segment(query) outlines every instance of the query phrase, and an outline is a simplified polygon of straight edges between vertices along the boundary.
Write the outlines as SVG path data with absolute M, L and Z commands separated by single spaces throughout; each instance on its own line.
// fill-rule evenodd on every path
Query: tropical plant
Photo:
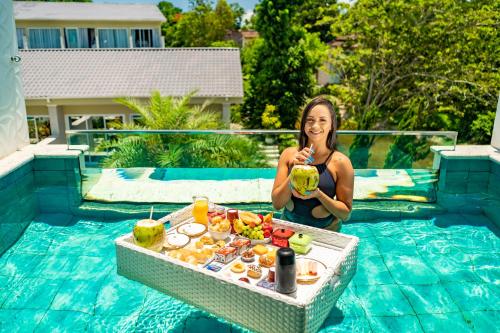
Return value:
M 332 49 L 331 60 L 334 68 L 341 73 L 341 83 L 330 86 L 331 93 L 339 98 L 340 102 L 345 108 L 349 126 L 355 129 L 444 130 L 457 130 L 461 141 L 485 143 L 489 142 L 492 124 L 490 114 L 494 111 L 500 88 L 500 30 L 498 26 L 500 19 L 500 0 L 457 1 L 453 0 L 425 0 L 417 1 L 395 0 L 388 1 L 370 0 L 358 0 L 353 5 L 339 4 L 339 15 L 333 16 L 332 35 L 345 37 L 343 47 Z
M 121 168 L 134 167 L 263 167 L 267 166 L 265 155 L 259 151 L 258 143 L 250 138 L 242 136 L 233 136 L 214 134 L 181 134 L 163 135 L 157 134 L 135 135 L 120 134 L 113 140 L 100 143 L 99 150 L 112 152 L 102 163 L 103 167 Z M 195 93 L 195 91 L 181 98 L 176 98 L 169 96 L 163 96 L 156 90 L 146 105 L 132 98 L 119 98 L 114 101 L 125 106 L 141 116 L 139 120 L 140 125 L 134 124 L 123 124 L 124 129 L 150 130 L 173 129 L 199 130 L 208 129 L 217 129 L 222 127 L 218 115 L 208 110 L 209 102 L 199 106 L 188 104 Z
M 213 46 L 220 47 L 224 41 L 228 30 L 236 29 L 240 26 L 244 10 L 238 4 L 233 4 L 229 5 L 226 0 L 218 0 L 214 8 L 211 1 L 207 0 L 195 0 L 190 2 L 191 10 L 183 13 L 167 1 L 162 1 L 159 6 L 162 11 L 167 18 L 167 22 L 163 24 L 162 29 L 165 39 L 165 45 L 171 47 L 206 47 Z M 224 46 L 232 45 L 226 43 Z
M 324 47 L 319 41 L 318 36 L 309 34 L 302 26 L 292 24 L 300 1 L 280 0 L 264 0 L 256 8 L 256 28 L 260 35 L 260 40 L 251 51 L 255 56 L 254 61 L 249 61 L 243 66 L 252 66 L 249 70 L 245 69 L 248 81 L 245 87 L 245 99 L 241 112 L 243 120 L 246 126 L 252 128 L 262 128 L 262 116 L 267 105 L 274 105 L 283 128 L 295 129 L 300 110 L 306 99 L 312 94 L 314 83 L 314 73 L 320 62 L 318 51 Z

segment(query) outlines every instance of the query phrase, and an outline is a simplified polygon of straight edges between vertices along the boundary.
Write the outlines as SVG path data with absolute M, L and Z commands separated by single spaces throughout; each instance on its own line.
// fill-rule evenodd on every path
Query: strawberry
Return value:
M 271 237 L 271 231 L 268 230 L 264 230 L 263 234 L 264 238 L 268 238 Z

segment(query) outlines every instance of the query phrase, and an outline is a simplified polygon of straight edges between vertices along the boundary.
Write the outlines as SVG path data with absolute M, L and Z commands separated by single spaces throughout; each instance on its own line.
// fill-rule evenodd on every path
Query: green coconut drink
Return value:
M 134 243 L 142 247 L 158 252 L 162 249 L 165 237 L 165 229 L 163 223 L 150 219 L 145 219 L 137 222 L 133 230 Z
M 305 165 L 297 165 L 292 168 L 290 176 L 290 180 L 293 188 L 301 195 L 307 195 L 311 192 L 317 189 L 319 182 L 319 174 L 317 169 L 315 166 Z

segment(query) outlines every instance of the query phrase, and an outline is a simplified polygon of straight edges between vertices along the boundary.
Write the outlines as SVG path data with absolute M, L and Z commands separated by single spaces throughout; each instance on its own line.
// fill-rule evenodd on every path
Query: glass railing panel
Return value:
M 83 189 L 86 198 L 92 200 L 138 202 L 188 202 L 194 192 L 210 190 L 198 187 L 215 182 L 220 185 L 212 194 L 219 203 L 229 199 L 235 202 L 250 202 L 269 201 L 279 155 L 285 148 L 298 145 L 298 131 L 234 131 L 228 130 L 216 131 L 67 131 L 69 149 L 85 149 L 86 166 Z M 392 199 L 431 202 L 436 200 L 437 167 L 434 150 L 453 150 L 456 142 L 456 132 L 338 131 L 337 149 L 349 157 L 355 169 L 355 199 L 363 200 L 378 199 Z M 188 190 L 172 193 L 172 185 L 182 181 Z

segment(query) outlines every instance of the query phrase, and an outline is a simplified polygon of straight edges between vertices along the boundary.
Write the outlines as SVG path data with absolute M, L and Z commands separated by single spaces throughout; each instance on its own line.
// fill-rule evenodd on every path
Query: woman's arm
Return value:
M 295 153 L 296 149 L 292 148 L 286 148 L 282 153 L 278 162 L 277 171 L 273 186 L 272 195 L 272 201 L 273 207 L 277 210 L 281 210 L 291 198 L 291 192 L 289 184 L 288 166 L 291 155 Z

